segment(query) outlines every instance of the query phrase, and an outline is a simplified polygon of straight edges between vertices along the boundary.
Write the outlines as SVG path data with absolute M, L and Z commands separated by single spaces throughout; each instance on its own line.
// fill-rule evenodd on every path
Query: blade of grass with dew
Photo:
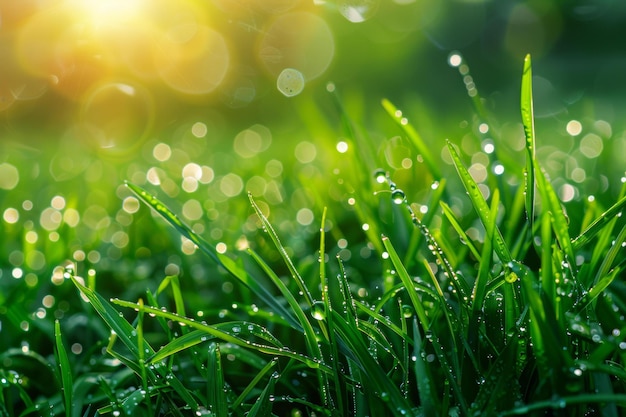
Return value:
M 62 392 L 63 398 L 64 398 L 65 412 L 66 417 L 71 417 L 73 413 L 72 411 L 73 407 L 73 377 L 67 353 L 63 343 L 59 319 L 55 321 L 55 336 L 56 358 L 58 363 L 60 376 L 61 376 Z
M 420 230 L 414 228 L 404 258 L 403 262 L 406 266 L 407 270 L 411 268 L 417 260 L 417 252 L 419 251 L 421 240 L 424 237 Z M 432 191 L 429 200 L 425 205 L 429 208 L 433 208 L 441 203 L 441 199 L 446 189 L 445 187 L 446 183 L 445 177 L 440 180 L 435 182 L 431 186 Z M 425 225 L 429 226 L 435 217 L 436 211 L 433 209 L 429 209 L 422 217 L 421 222 Z
M 194 330 L 173 339 L 168 343 L 160 348 L 154 355 L 147 358 L 148 363 L 157 363 L 175 354 L 202 343 L 215 339 L 215 336 L 207 336 L 206 333 L 199 330 Z
M 250 410 L 246 415 L 246 417 L 264 417 L 272 415 L 272 408 L 273 400 L 272 396 L 275 388 L 276 383 L 280 377 L 279 372 L 274 372 L 270 377 L 266 386 L 263 390 L 255 403 Z
M 144 349 L 144 345 L 145 343 L 143 329 L 144 308 L 143 298 L 138 300 L 139 307 L 137 321 L 137 328 L 138 358 L 138 362 L 140 369 L 141 380 L 143 387 L 143 391 L 144 395 L 149 392 L 149 382 L 147 372 L 145 357 L 146 352 L 150 353 L 150 349 Z M 150 400 L 147 401 L 148 414 L 152 416 L 152 404 Z M 139 404 L 143 399 L 142 397 L 141 401 L 138 401 L 134 404 Z M 131 415 L 132 413 L 126 413 Z
M 172 295 L 174 299 L 175 307 L 175 312 L 180 315 L 186 316 L 185 306 L 181 289 L 179 277 L 174 275 L 164 277 L 157 290 L 157 295 L 161 293 L 170 285 L 172 291 Z
M 228 406 L 226 398 L 226 393 L 224 388 L 225 384 L 224 378 L 222 361 L 219 346 L 217 343 L 211 343 L 208 348 L 207 365 L 206 371 L 207 377 L 207 404 L 211 412 L 211 415 L 215 415 L 217 417 L 228 417 Z
M 484 303 L 487 292 L 489 278 L 492 265 L 492 251 L 495 232 L 495 222 L 491 222 L 486 230 L 486 234 L 478 268 L 477 275 L 475 279 L 472 294 L 472 305 L 470 323 L 468 327 L 468 339 L 471 346 L 476 342 L 484 310 Z M 497 216 L 497 212 L 499 201 L 499 193 L 497 188 L 493 193 L 492 202 L 492 206 L 490 211 L 489 218 L 495 219 Z
M 459 278 L 451 264 L 448 257 L 435 237 L 426 226 L 420 220 L 416 215 L 404 196 L 404 193 L 397 189 L 395 185 L 391 180 L 387 174 L 385 178 L 391 190 L 400 191 L 402 196 L 402 199 L 399 204 L 403 204 L 406 208 L 410 216 L 413 225 L 419 230 L 426 240 L 428 247 L 446 273 L 461 296 L 460 299 L 462 302 L 467 303 L 469 299 L 469 294 L 470 290 L 468 285 L 464 280 Z M 397 200 L 395 203 L 398 204 Z
M 219 253 L 207 242 L 194 232 L 186 225 L 158 199 L 139 187 L 129 182 L 125 182 L 126 186 L 145 203 L 156 211 L 182 235 L 192 241 L 201 251 L 207 255 L 215 262 L 222 267 L 252 291 L 278 314 L 287 321 L 297 330 L 301 330 L 297 321 L 291 312 L 284 307 L 277 299 L 245 270 L 232 259 L 224 254 Z
M 267 373 L 273 369 L 278 363 L 278 359 L 274 357 L 274 359 L 268 362 L 255 376 L 252 380 L 241 393 L 232 403 L 232 409 L 237 410 L 250 394 L 255 387 Z
M 360 302 L 357 302 L 356 304 L 359 310 L 368 316 L 373 320 L 384 326 L 398 336 L 406 341 L 411 342 L 411 339 L 406 332 L 403 332 L 402 328 L 397 325 L 393 321 L 379 313 L 378 313 L 376 308 L 372 309 L 371 307 L 367 306 Z M 399 284 L 403 286 L 404 288 L 403 284 Z
M 569 233 L 568 219 L 566 217 L 561 204 L 552 186 L 541 169 L 536 169 L 536 184 L 539 192 L 542 198 L 542 204 L 546 205 L 542 211 L 549 210 L 552 214 L 552 227 L 556 238 L 560 246 L 564 252 L 570 268 L 574 268 L 575 262 L 575 257 Z
M 441 405 L 438 400 L 436 393 L 437 384 L 433 377 L 433 371 L 426 361 L 426 353 L 423 344 L 423 340 L 418 325 L 417 316 L 412 320 L 413 326 L 413 354 L 412 359 L 414 362 L 414 371 L 421 409 L 423 416 L 433 416 L 437 414 L 436 410 L 441 410 Z
M 161 327 L 166 333 L 167 339 L 170 340 L 173 338 L 172 333 L 172 329 L 168 326 L 167 321 L 162 318 L 158 318 L 158 322 Z M 159 307 L 159 303 L 157 302 L 156 295 L 149 290 L 147 290 L 145 294 L 146 294 L 146 300 L 148 305 L 155 307 Z
M 599 296 L 604 293 L 605 289 L 618 277 L 620 272 L 622 272 L 622 268 L 615 268 L 598 280 L 596 284 L 592 287 L 589 290 L 581 299 L 577 301 L 575 305 L 573 306 L 577 314 L 581 314 L 584 309 L 591 304 L 595 302 L 598 297 Z
M 235 332 L 229 332 L 221 329 L 215 325 L 210 325 L 193 320 L 176 314 L 171 312 L 152 307 L 144 306 L 145 311 L 154 316 L 160 316 L 173 321 L 205 332 L 218 338 L 223 341 L 231 343 L 263 353 L 278 356 L 282 356 L 296 359 L 311 368 L 318 369 L 324 372 L 330 372 L 330 369 L 324 364 L 305 355 L 293 352 L 281 345 L 277 346 L 271 346 L 253 342 L 234 335 Z M 116 299 L 112 302 L 119 306 L 135 309 L 139 307 L 136 303 Z M 274 337 L 265 329 L 260 326 L 253 323 L 246 322 L 247 326 L 251 326 L 259 329 L 258 335 L 264 335 L 271 336 L 270 340 L 279 340 Z M 231 322 L 231 330 L 233 326 Z M 268 340 L 267 336 L 264 340 Z
M 118 338 L 119 338 L 133 356 L 133 359 L 129 359 L 128 366 L 140 373 L 140 366 L 136 361 L 139 356 L 136 330 L 103 298 L 96 292 L 91 289 L 84 286 L 72 274 L 71 278 L 74 284 L 79 290 L 89 301 L 92 306 Z M 149 368 L 146 371 L 148 377 L 153 384 L 158 382 L 160 378 L 167 377 L 170 385 L 193 410 L 197 409 L 198 405 L 194 398 L 190 395 L 188 391 L 174 375 L 160 368 L 153 370 Z M 154 351 L 148 343 L 144 343 L 144 348 L 149 356 L 154 355 Z M 140 306 L 134 303 L 134 308 L 138 309 Z M 150 307 L 150 310 L 155 310 L 160 311 L 162 310 Z M 159 373 L 160 377 L 156 377 L 155 370 Z M 144 309 L 148 310 L 145 306 Z
M 605 256 L 600 266 L 594 279 L 594 285 L 598 282 L 605 276 L 609 274 L 615 260 L 625 245 L 626 239 L 626 226 L 621 229 L 621 230 L 616 238 L 615 238 Z
M 525 180 L 525 187 L 526 199 L 525 203 L 528 220 L 531 225 L 531 231 L 534 220 L 535 188 L 535 172 L 534 168 L 535 164 L 535 137 L 534 116 L 532 86 L 532 66 L 530 53 L 524 58 L 523 72 L 521 86 L 521 103 L 520 103 L 522 122 L 526 141 L 526 157 Z
M 320 324 L 320 327 L 328 343 L 330 351 L 329 363 L 333 369 L 332 378 L 334 386 L 336 387 L 335 391 L 336 408 L 344 412 L 348 410 L 344 408 L 344 400 L 341 388 L 340 377 L 343 373 L 340 367 L 339 355 L 334 326 L 333 315 L 327 313 L 333 310 L 332 304 L 330 298 L 330 290 L 325 265 L 326 250 L 325 249 L 325 227 L 327 209 L 323 209 L 320 227 L 320 242 L 318 255 L 320 284 L 324 312 L 321 318 L 318 314 L 315 318 L 319 318 L 326 319 L 327 329 Z M 342 270 L 344 269 L 338 256 L 338 261 Z M 344 297 L 344 302 L 348 301 Z
M 572 241 L 572 245 L 575 251 L 576 250 L 580 249 L 592 240 L 599 233 L 604 230 L 606 224 L 616 217 L 620 215 L 626 207 L 626 197 L 623 197 L 597 218 L 591 225 Z
M 456 216 L 450 207 L 444 202 L 440 200 L 439 204 L 442 209 L 442 211 L 452 226 L 459 236 L 461 242 L 468 247 L 470 251 L 478 263 L 482 261 L 479 253 L 472 241 L 467 235 L 456 218 Z
M 383 351 L 390 355 L 394 362 L 398 364 L 402 364 L 402 361 L 399 355 L 393 349 L 394 345 L 390 342 L 387 336 L 386 336 L 378 325 L 364 320 L 359 320 L 358 324 L 358 328 L 369 340 L 369 341 L 374 343 L 384 350 Z
M 442 176 L 438 164 L 435 163 L 428 147 L 414 127 L 410 124 L 406 118 L 402 116 L 402 112 L 392 103 L 387 99 L 382 99 L 382 106 L 389 115 L 400 127 L 409 138 L 415 147 L 417 151 L 423 158 L 428 170 L 435 180 L 441 180 Z
M 297 284 L 309 307 L 313 306 L 313 299 L 309 290 L 304 281 L 295 267 L 291 259 L 288 255 L 277 234 L 270 223 L 254 200 L 250 192 L 248 196 L 251 204 L 255 212 L 261 221 L 264 229 L 267 232 L 290 272 L 293 278 Z
M 490 210 L 478 186 L 465 167 L 451 142 L 447 140 L 447 146 L 453 161 L 454 165 L 476 211 L 485 229 L 488 229 L 493 222 L 494 236 L 493 243 L 494 249 L 500 259 L 504 263 L 509 263 L 512 259 L 508 247 L 505 243 L 501 233 L 495 222 L 497 220 L 489 217 Z
M 414 285 L 413 281 L 406 270 L 393 246 L 387 237 L 383 236 L 382 240 L 391 261 L 402 282 L 406 288 L 413 307 L 424 331 L 428 331 L 430 328 L 430 321 L 425 311 L 421 301 L 414 289 Z
M 402 338 L 401 340 L 402 350 L 399 355 L 402 361 L 401 363 L 402 373 L 402 381 L 400 385 L 400 389 L 405 399 L 409 399 L 410 381 L 410 364 L 409 343 L 411 346 L 414 342 L 408 343 L 406 339 Z M 410 318 L 415 316 L 413 309 L 407 305 L 403 305 L 403 300 L 399 297 L 397 298 L 398 306 L 398 316 L 400 317 L 401 329 L 403 334 L 408 335 L 408 329 L 407 322 Z

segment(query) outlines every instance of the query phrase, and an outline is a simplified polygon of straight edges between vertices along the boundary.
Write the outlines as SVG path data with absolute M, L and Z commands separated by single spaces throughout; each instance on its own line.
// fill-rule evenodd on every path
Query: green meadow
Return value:
M 57 0 L 0 6 L 0 416 L 426 416 L 621 416 L 626 405 L 626 220 L 626 107 L 620 19 L 626 10 L 615 2 L 532 2 L 390 0 L 88 1 Z

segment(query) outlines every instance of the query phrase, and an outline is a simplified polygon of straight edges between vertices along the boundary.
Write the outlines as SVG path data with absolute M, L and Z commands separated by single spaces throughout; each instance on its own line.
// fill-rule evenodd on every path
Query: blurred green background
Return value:
M 77 300 L 74 288 L 64 280 L 61 267 L 76 263 L 80 276 L 97 275 L 97 289 L 110 296 L 135 298 L 167 275 L 183 275 L 191 304 L 217 310 L 224 308 L 223 293 L 236 300 L 238 289 L 126 190 L 124 180 L 139 184 L 166 201 L 183 220 L 223 251 L 256 245 L 258 224 L 248 204 L 247 191 L 257 200 L 301 264 L 314 263 L 321 212 L 327 205 L 334 243 L 330 250 L 346 259 L 355 280 L 367 273 L 376 255 L 354 213 L 356 201 L 379 201 L 373 170 L 386 169 L 419 210 L 432 183 L 402 131 L 380 106 L 381 98 L 391 99 L 421 134 L 445 174 L 453 172 L 443 152 L 446 137 L 461 147 L 471 172 L 487 193 L 490 162 L 497 156 L 501 179 L 517 187 L 523 161 L 523 135 L 519 113 L 519 83 L 524 55 L 532 53 L 539 159 L 569 211 L 575 229 L 588 204 L 612 204 L 626 175 L 625 95 L 626 51 L 626 3 L 618 0 L 577 1 L 303 0 L 160 0 L 0 1 L 0 349 L 25 346 L 50 337 L 53 318 L 68 316 Z M 281 79 L 282 70 L 291 68 L 303 77 L 303 90 L 295 78 Z M 460 198 L 453 202 L 461 214 L 471 207 Z M 23 331 L 23 340 L 1 337 Z M 388 208 L 379 203 L 383 223 Z M 482 115 L 473 100 L 485 108 Z

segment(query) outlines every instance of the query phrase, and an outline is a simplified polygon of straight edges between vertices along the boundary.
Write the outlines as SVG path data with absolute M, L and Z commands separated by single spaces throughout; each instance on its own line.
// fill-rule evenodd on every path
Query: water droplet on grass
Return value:
M 386 180 L 386 171 L 382 169 L 378 169 L 374 172 L 374 176 L 375 178 L 377 183 L 384 183 Z
M 299 94 L 303 91 L 305 83 L 304 77 L 302 73 L 296 69 L 290 68 L 285 68 L 279 75 L 277 81 L 277 87 L 280 92 L 287 97 L 291 97 L 295 96 Z
M 392 201 L 396 204 L 402 204 L 405 200 L 405 194 L 402 190 L 398 189 L 395 189 L 392 193 Z
M 312 305 L 311 310 L 311 314 L 313 318 L 319 321 L 324 320 L 326 317 L 325 307 L 323 302 L 317 301 Z

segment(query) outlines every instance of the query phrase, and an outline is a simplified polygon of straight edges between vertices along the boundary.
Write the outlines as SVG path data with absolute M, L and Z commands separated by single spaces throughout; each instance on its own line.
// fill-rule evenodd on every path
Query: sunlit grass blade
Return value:
M 169 286 L 171 287 L 176 309 L 176 313 L 185 317 L 186 313 L 185 308 L 185 304 L 183 300 L 183 296 L 178 276 L 171 276 L 167 275 L 162 281 L 159 286 L 157 290 L 157 295 L 161 293 Z
M 611 246 L 607 252 L 598 270 L 594 279 L 594 285 L 600 281 L 604 277 L 610 274 L 615 260 L 623 249 L 626 241 L 626 226 L 621 229 L 621 230 L 617 237 L 613 241 Z
M 333 383 L 336 388 L 335 393 L 336 407 L 340 410 L 344 411 L 344 396 L 340 387 L 344 385 L 339 381 L 342 374 L 341 364 L 339 358 L 338 345 L 334 328 L 333 315 L 327 313 L 332 311 L 333 307 L 330 298 L 330 290 L 325 265 L 326 253 L 325 238 L 326 208 L 324 208 L 322 215 L 320 227 L 320 241 L 318 258 L 319 266 L 320 287 L 322 296 L 323 313 L 320 317 L 319 311 L 314 312 L 314 318 L 319 319 L 326 319 L 327 329 L 320 325 L 321 331 L 326 333 L 325 336 L 329 346 L 330 353 L 329 362 L 333 368 L 333 372 L 331 376 Z M 337 257 L 341 270 L 340 275 L 344 272 L 340 257 Z M 348 298 L 344 295 L 344 302 L 348 302 Z M 343 289 L 341 282 L 339 287 Z
M 58 362 L 60 377 L 61 377 L 62 393 L 64 401 L 66 417 L 72 417 L 73 413 L 72 409 L 73 407 L 73 377 L 67 353 L 63 343 L 60 326 L 60 322 L 56 319 L 55 324 L 55 348 L 56 358 Z
M 251 290 L 262 300 L 270 306 L 273 310 L 290 323 L 297 328 L 299 327 L 296 320 L 291 312 L 285 308 L 278 300 L 252 277 L 248 273 L 247 271 L 226 255 L 219 253 L 207 242 L 194 232 L 186 225 L 159 200 L 139 187 L 126 181 L 125 185 L 132 191 L 145 203 L 151 207 L 175 228 L 181 234 L 193 242 L 198 248 L 226 270 Z
M 472 344 L 476 339 L 482 318 L 481 316 L 484 311 L 484 300 L 487 293 L 488 283 L 490 276 L 490 272 L 492 264 L 492 252 L 495 229 L 495 222 L 491 222 L 486 230 L 486 234 L 480 260 L 479 266 L 472 293 L 472 311 L 468 338 Z M 499 201 L 499 193 L 497 189 L 494 192 L 489 218 L 494 219 L 496 218 Z
M 442 201 L 440 205 L 444 214 L 454 229 L 458 234 L 461 241 L 467 246 L 474 257 L 479 263 L 481 259 L 480 254 L 476 248 L 472 241 L 467 235 L 458 221 L 453 211 L 446 203 Z
M 552 217 L 551 223 L 556 238 L 560 246 L 564 252 L 568 261 L 570 267 L 573 268 L 575 263 L 575 255 L 573 249 L 569 232 L 568 220 L 565 215 L 560 202 L 552 186 L 541 169 L 537 169 L 535 173 L 537 186 L 539 192 L 542 198 L 543 211 L 550 210 Z
M 282 345 L 274 346 L 253 342 L 245 338 L 238 336 L 236 331 L 232 331 L 233 324 L 230 324 L 231 331 L 222 329 L 216 325 L 210 325 L 199 322 L 192 319 L 180 316 L 174 313 L 162 310 L 154 307 L 144 306 L 145 311 L 150 314 L 155 316 L 159 316 L 204 332 L 226 342 L 232 343 L 239 346 L 255 350 L 259 352 L 276 356 L 283 356 L 295 359 L 314 369 L 319 369 L 325 372 L 330 372 L 330 369 L 325 365 L 311 358 L 284 348 Z M 139 308 L 138 304 L 126 301 L 115 299 L 114 303 L 123 307 L 135 309 Z M 266 330 L 261 328 L 258 335 L 267 334 L 265 340 L 271 340 L 278 341 Z M 252 323 L 247 323 L 247 325 L 256 326 Z
M 139 299 L 138 303 L 139 305 L 137 321 L 137 329 L 138 355 L 138 362 L 140 370 L 141 380 L 143 387 L 143 391 L 144 395 L 149 392 L 149 388 L 150 382 L 147 374 L 146 361 L 145 359 L 146 355 L 146 350 L 149 354 L 150 349 L 144 349 L 145 342 L 143 330 L 144 307 L 143 299 Z M 148 414 L 153 414 L 151 401 L 147 401 Z M 143 399 L 143 398 L 134 403 L 139 404 Z
M 393 246 L 387 237 L 383 236 L 382 240 L 386 250 L 389 254 L 389 257 L 399 277 L 406 288 L 413 307 L 414 308 L 420 323 L 425 332 L 430 329 L 430 321 L 425 311 L 421 301 L 414 289 L 414 285 L 413 281 L 406 270 Z
M 521 114 L 526 142 L 525 188 L 526 198 L 525 203 L 528 220 L 531 225 L 531 231 L 534 220 L 535 188 L 535 137 L 534 116 L 532 86 L 532 66 L 530 53 L 525 58 L 524 62 L 521 89 Z
M 277 234 L 268 220 L 254 200 L 251 194 L 249 194 L 249 199 L 251 204 L 262 223 L 263 229 L 267 232 L 290 272 L 293 278 L 297 284 L 306 301 L 309 306 L 313 306 L 313 298 L 307 286 L 294 265 L 291 259 L 288 255 Z
M 420 248 L 422 240 L 425 237 L 419 229 L 415 228 L 412 233 L 411 239 L 403 260 L 403 262 L 409 270 L 418 259 L 418 252 Z M 426 205 L 431 208 L 437 207 L 442 202 L 441 200 L 446 190 L 446 182 L 445 178 L 442 178 L 438 181 L 434 182 L 431 186 L 431 190 L 433 190 Z M 425 225 L 429 226 L 436 215 L 436 210 L 430 208 L 422 217 L 421 222 Z
M 478 186 L 465 167 L 462 162 L 452 143 L 448 141 L 447 146 L 456 169 L 476 211 L 484 227 L 488 229 L 492 223 L 495 223 L 496 219 L 490 217 L 490 209 L 481 192 Z M 512 258 L 508 248 L 497 225 L 494 225 L 494 233 L 493 244 L 494 250 L 502 262 L 505 263 L 511 262 Z
M 422 138 L 416 130 L 402 114 L 402 112 L 392 103 L 386 99 L 382 99 L 382 105 L 383 107 L 391 117 L 400 127 L 405 133 L 411 141 L 420 155 L 422 155 L 424 162 L 433 178 L 437 180 L 441 179 L 442 175 L 438 164 L 434 162 L 434 160 L 428 147 Z
M 172 340 L 161 348 L 153 355 L 147 358 L 148 363 L 157 363 L 171 356 L 189 348 L 208 341 L 213 340 L 216 336 L 211 336 L 199 330 L 193 330 L 182 335 Z
M 605 229 L 605 226 L 616 217 L 620 215 L 626 207 L 626 197 L 623 197 L 604 212 L 590 225 L 578 236 L 572 241 L 572 246 L 575 251 L 583 247 L 587 244 L 596 236 Z

